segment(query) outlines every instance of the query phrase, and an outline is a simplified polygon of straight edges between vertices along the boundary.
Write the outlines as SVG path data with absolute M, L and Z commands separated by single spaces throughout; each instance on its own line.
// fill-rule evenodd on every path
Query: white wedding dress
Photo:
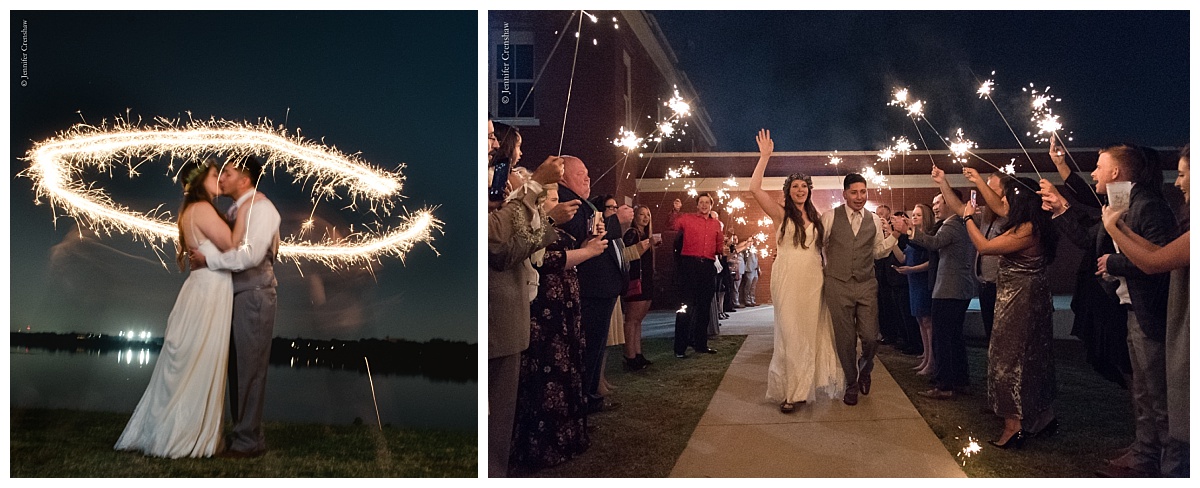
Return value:
M 788 225 L 787 231 L 778 247 L 778 255 L 772 265 L 770 287 L 775 319 L 774 338 L 774 349 L 768 372 L 766 398 L 774 402 L 790 402 L 811 401 L 820 396 L 836 398 L 844 394 L 844 374 L 834 347 L 831 316 L 822 296 L 824 278 L 821 255 L 816 248 L 815 227 L 810 223 L 806 228 L 807 249 L 792 245 L 795 225 Z
M 222 428 L 233 299 L 231 276 L 228 271 L 217 271 L 201 268 L 191 272 L 182 287 L 169 317 L 163 344 L 147 388 L 115 446 L 116 450 L 135 450 L 150 456 L 171 458 L 190 457 L 210 457 L 223 448 Z M 220 252 L 214 244 L 207 240 L 200 245 L 201 252 L 210 256 Z

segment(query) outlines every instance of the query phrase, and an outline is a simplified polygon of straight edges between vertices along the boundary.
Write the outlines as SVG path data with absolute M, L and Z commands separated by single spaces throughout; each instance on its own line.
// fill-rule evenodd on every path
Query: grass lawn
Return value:
M 879 348 L 879 358 L 950 452 L 956 455 L 965 446 L 968 435 L 978 439 L 983 450 L 966 460 L 964 470 L 969 477 L 1094 477 L 1094 471 L 1103 466 L 1104 459 L 1117 449 L 1127 446 L 1133 440 L 1133 419 L 1130 393 L 1094 372 L 1086 362 L 1082 342 L 1062 340 L 1054 342 L 1058 393 L 1053 407 L 1061 426 L 1056 436 L 1028 439 L 1021 450 L 1001 450 L 986 443 L 997 438 L 1002 431 L 1003 419 L 980 410 L 988 408 L 986 375 L 987 351 L 982 343 L 967 346 L 971 377 L 970 395 L 950 400 L 936 400 L 918 396 L 917 392 L 929 389 L 928 379 L 911 371 L 918 361 L 915 357 L 905 356 L 886 346 Z
M 718 354 L 695 354 L 689 350 L 687 359 L 674 358 L 672 338 L 643 340 L 643 354 L 655 363 L 643 371 L 629 372 L 623 369 L 621 346 L 609 347 L 606 377 L 617 389 L 608 399 L 622 404 L 619 409 L 590 416 L 591 446 L 587 452 L 563 464 L 536 472 L 535 477 L 666 477 L 685 447 L 745 336 L 721 336 L 708 342 L 711 347 L 718 350 Z
M 261 458 L 238 460 L 213 458 L 205 459 L 166 459 L 146 457 L 135 453 L 113 451 L 112 447 L 125 427 L 129 414 L 118 413 L 13 408 L 10 414 L 10 477 L 477 477 L 477 436 L 473 432 L 430 431 L 384 427 L 383 432 L 371 425 L 326 425 L 268 422 L 264 425 L 271 450 Z

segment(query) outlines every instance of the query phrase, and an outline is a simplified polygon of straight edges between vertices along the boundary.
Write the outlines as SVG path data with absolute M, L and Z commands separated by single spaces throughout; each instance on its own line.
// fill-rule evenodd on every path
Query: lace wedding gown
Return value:
M 162 348 L 145 392 L 114 449 L 139 451 L 150 456 L 171 458 L 212 456 L 223 448 L 222 427 L 233 298 L 230 272 L 201 268 L 191 272 L 182 287 L 169 317 Z M 209 240 L 200 245 L 201 252 L 210 256 L 220 252 Z
M 778 248 L 778 254 L 772 266 L 770 287 L 775 317 L 774 349 L 768 372 L 766 399 L 776 402 L 814 401 L 819 395 L 837 399 L 844 393 L 844 377 L 834 345 L 831 317 L 822 295 L 824 277 L 821 256 L 815 245 L 816 236 L 815 228 L 811 223 L 806 226 L 806 249 L 792 244 L 796 227 L 790 224 Z

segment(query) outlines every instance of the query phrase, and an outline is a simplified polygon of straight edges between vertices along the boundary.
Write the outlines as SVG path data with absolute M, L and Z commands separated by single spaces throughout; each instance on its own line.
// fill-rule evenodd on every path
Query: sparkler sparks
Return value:
M 867 166 L 862 169 L 860 173 L 868 183 L 872 184 L 878 189 L 887 186 L 887 176 L 876 171 L 874 167 Z
M 769 236 L 764 232 L 760 231 L 753 236 L 751 237 L 761 243 L 766 243 L 767 240 Z
M 960 127 L 956 132 L 956 139 L 948 144 L 953 156 L 955 156 L 954 162 L 966 165 L 968 159 L 966 155 L 970 154 L 970 149 L 977 147 L 976 143 L 968 139 L 965 139 L 963 131 Z
M 905 136 L 900 136 L 897 138 L 893 138 L 895 143 L 892 148 L 895 153 L 901 155 L 909 155 L 916 145 L 909 142 Z
M 1050 87 L 1048 86 L 1040 92 L 1034 88 L 1034 84 L 1030 82 L 1029 87 L 1023 87 L 1022 90 L 1029 93 L 1032 98 L 1031 103 L 1031 115 L 1030 120 L 1038 129 L 1037 133 L 1027 132 L 1027 136 L 1033 136 L 1038 143 L 1048 143 L 1051 135 L 1063 129 L 1059 116 L 1053 114 L 1053 110 L 1049 103 L 1054 102 L 1062 102 L 1061 98 L 1054 97 L 1049 94 Z M 1072 141 L 1073 137 L 1068 133 L 1067 140 Z
M 679 118 L 685 117 L 690 115 L 690 105 L 683 100 L 677 88 L 674 88 L 674 96 L 664 103 L 672 110 L 674 117 Z
M 962 461 L 964 467 L 969 457 L 982 451 L 982 447 L 975 438 L 968 436 L 967 441 L 967 445 L 963 447 L 957 455 Z
M 983 82 L 977 92 L 980 98 L 990 97 L 994 87 L 994 80 L 988 80 Z
M 745 203 L 738 197 L 734 197 L 726 206 L 727 211 L 731 213 L 737 210 L 745 209 Z
M 168 212 L 138 213 L 114 201 L 107 192 L 82 179 L 85 168 L 109 172 L 123 161 L 131 178 L 138 175 L 139 165 L 163 158 L 197 162 L 211 155 L 223 155 L 232 160 L 253 154 L 265 158 L 264 170 L 280 167 L 306 186 L 310 183 L 313 202 L 341 197 L 338 192 L 345 191 L 351 209 L 365 203 L 371 212 L 384 217 L 393 210 L 404 177 L 372 167 L 356 155 L 346 155 L 337 150 L 273 128 L 269 120 L 254 124 L 215 120 L 185 123 L 159 118 L 155 126 L 141 127 L 119 118 L 111 125 L 92 126 L 81 124 L 33 146 L 23 159 L 31 165 L 18 175 L 32 179 L 37 200 L 46 198 L 55 210 L 59 209 L 98 234 L 127 233 L 151 246 L 158 255 L 167 241 L 177 245 L 178 231 Z M 315 261 L 331 268 L 376 262 L 383 256 L 403 257 L 418 242 L 430 243 L 432 230 L 440 230 L 441 224 L 427 208 L 403 217 L 401 225 L 393 230 L 380 228 L 382 236 L 355 232 L 342 239 L 313 243 L 284 239 L 278 251 L 282 259 Z
M 837 151 L 835 151 L 829 155 L 829 159 L 827 165 L 835 166 L 836 167 L 843 161 L 841 157 L 837 156 Z
M 642 146 L 643 138 L 637 136 L 634 132 L 627 130 L 622 126 L 618 132 L 618 137 L 612 141 L 614 145 L 625 148 L 627 152 Z
M 772 219 L 768 216 L 764 216 L 764 217 L 760 219 L 757 223 L 759 227 L 764 227 L 771 226 L 773 223 Z

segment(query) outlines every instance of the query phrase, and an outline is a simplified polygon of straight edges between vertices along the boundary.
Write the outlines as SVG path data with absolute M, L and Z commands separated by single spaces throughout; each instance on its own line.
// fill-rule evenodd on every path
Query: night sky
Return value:
M 361 270 L 330 271 L 318 265 L 277 264 L 280 306 L 274 333 L 278 336 L 351 339 L 388 336 L 422 341 L 434 338 L 477 342 L 477 199 L 470 187 L 479 154 L 477 12 L 88 12 L 10 13 L 11 125 L 10 172 L 11 329 L 115 333 L 136 328 L 160 335 L 184 276 L 173 264 L 173 247 L 168 245 L 162 258 L 127 235 L 94 237 L 60 214 L 56 223 L 49 205 L 35 205 L 31 179 L 15 177 L 27 163 L 18 161 L 33 144 L 86 119 L 92 125 L 128 112 L 148 125 L 154 117 L 255 121 L 265 117 L 350 154 L 356 152 L 375 166 L 393 170 L 406 163 L 402 206 L 413 210 L 436 205 L 435 216 L 445 222 L 443 235 L 435 234 L 434 247 L 418 246 L 402 261 L 388 257 L 371 273 Z M 119 202 L 144 212 L 160 206 L 176 215 L 181 195 L 162 162 L 144 165 L 136 180 L 122 174 L 90 175 Z M 281 169 L 260 184 L 283 214 L 282 236 L 292 234 L 314 208 L 306 193 Z M 315 210 L 318 222 L 344 229 L 376 219 L 326 201 Z M 28 87 L 20 86 L 21 29 L 28 31 Z
M 718 12 L 652 11 L 711 118 L 719 151 L 758 151 L 753 137 L 760 127 L 771 128 L 777 151 L 820 150 L 880 150 L 895 136 L 904 135 L 919 145 L 916 129 L 901 108 L 886 106 L 894 88 L 908 86 L 912 95 L 925 101 L 927 118 L 944 137 L 960 127 L 983 148 L 1017 148 L 1017 143 L 992 105 L 975 94 L 982 80 L 995 78 L 996 103 L 1022 138 L 1029 127 L 1029 96 L 1019 90 L 1032 82 L 1063 100 L 1053 105 L 1066 129 L 1074 132 L 1074 147 L 1095 147 L 1122 141 L 1154 146 L 1181 146 L 1189 134 L 1189 20 L 1187 11 L 1149 12 L 985 12 L 868 11 L 864 12 Z M 945 149 L 933 140 L 927 125 L 920 123 L 931 149 Z

